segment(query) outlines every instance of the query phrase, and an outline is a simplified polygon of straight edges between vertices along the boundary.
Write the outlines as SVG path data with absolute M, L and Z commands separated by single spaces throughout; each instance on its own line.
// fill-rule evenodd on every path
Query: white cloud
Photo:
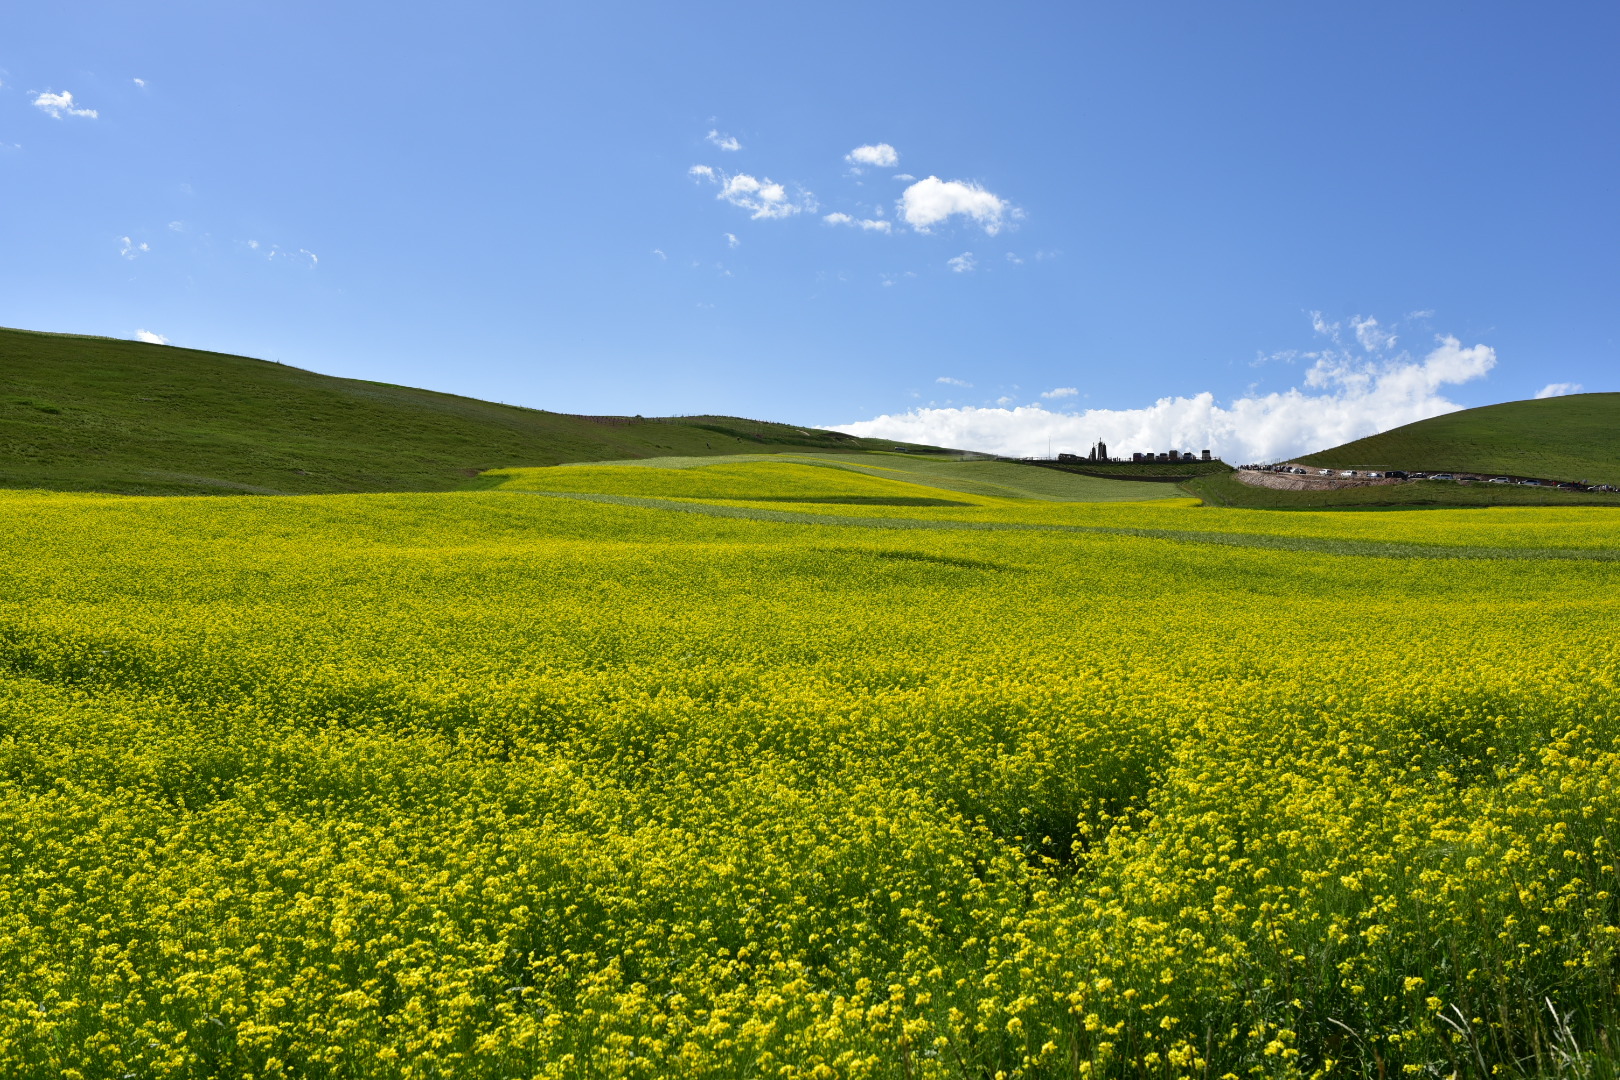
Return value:
M 745 173 L 730 175 L 706 165 L 693 165 L 688 174 L 721 185 L 717 198 L 749 211 L 753 219 L 780 219 L 802 212 L 815 211 L 816 203 L 813 194 L 802 190 L 790 196 L 785 186 L 766 178 L 761 179 Z
M 136 334 L 137 339 L 146 343 L 162 345 L 166 345 L 170 343 L 166 337 L 160 334 L 143 329 L 137 329 Z
M 972 252 L 964 252 L 948 260 L 946 264 L 954 273 L 963 273 L 972 272 L 976 266 L 976 261 Z
M 120 254 L 127 259 L 133 260 L 150 251 L 149 243 L 143 242 L 134 242 L 130 236 L 119 237 L 120 247 Z
M 705 137 L 707 141 L 723 151 L 733 152 L 741 149 L 740 143 L 735 137 L 728 135 L 723 135 L 715 129 L 711 129 Z
M 1535 399 L 1542 399 L 1581 393 L 1585 390 L 1582 384 L 1564 382 L 1548 384 L 1535 394 Z
M 1077 388 L 1073 387 L 1058 387 L 1046 392 L 1042 392 L 1040 396 L 1047 399 L 1059 399 L 1077 396 L 1079 392 Z
M 168 223 L 168 227 L 171 231 L 178 232 L 185 232 L 186 226 L 183 221 L 176 220 Z
M 1013 403 L 1016 399 L 1015 397 L 1008 395 L 1004 395 L 996 399 L 996 404 L 999 406 L 1004 407 Z
M 301 264 L 313 269 L 318 266 L 319 258 L 316 254 L 306 249 L 301 248 L 291 251 L 283 249 L 277 244 L 270 244 L 267 251 L 263 252 L 267 260 L 273 263 L 279 260 Z M 251 251 L 260 252 L 265 246 L 259 241 L 250 239 L 244 242 Z
M 874 219 L 857 219 L 846 213 L 836 212 L 824 215 L 823 220 L 826 224 L 839 225 L 846 225 L 859 228 L 863 230 L 890 233 L 892 229 L 892 223 L 886 220 Z
M 1007 252 L 1005 255 L 1006 260 L 1013 265 L 1021 265 L 1024 263 L 1024 259 L 1020 257 L 1014 252 Z
M 1350 322 L 1357 340 L 1364 350 L 1370 352 L 1383 351 L 1394 346 L 1397 340 L 1395 333 L 1381 328 L 1377 319 L 1370 316 L 1365 318 L 1358 315 L 1351 318 Z
M 1082 450 L 1097 438 L 1104 438 L 1115 453 L 1210 449 L 1230 462 L 1280 460 L 1461 408 L 1440 393 L 1441 388 L 1483 377 L 1496 363 L 1495 351 L 1484 345 L 1465 347 L 1455 337 L 1443 336 L 1421 360 L 1404 352 L 1389 360 L 1359 360 L 1341 354 L 1321 358 L 1306 379 L 1306 387 L 1261 395 L 1254 392 L 1221 405 L 1207 392 L 1187 397 L 1167 397 L 1137 409 L 1094 409 L 1073 413 L 1054 412 L 1040 406 L 1011 408 L 925 408 L 834 427 L 859 436 L 911 441 L 1019 456 L 1045 454 L 1049 439 L 1054 450 Z
M 660 249 L 655 248 L 650 252 L 663 260 L 667 260 L 667 256 L 665 252 Z
M 1014 213 L 1010 204 L 977 184 L 963 181 L 943 181 L 931 176 L 909 186 L 902 194 L 898 204 L 901 216 L 914 228 L 923 233 L 954 215 L 971 218 L 989 234 L 994 236 L 1003 226 L 1003 218 Z
M 35 106 L 54 118 L 60 119 L 63 115 L 87 118 L 97 118 L 98 114 L 97 110 L 76 106 L 71 92 L 65 91 L 59 93 L 42 92 L 37 94 L 33 102 Z
M 845 161 L 857 165 L 891 168 L 898 164 L 899 156 L 893 145 L 885 143 L 858 146 L 845 155 Z
M 969 382 L 955 378 L 946 376 L 942 376 L 935 379 L 936 383 L 950 385 L 965 388 L 972 388 L 973 384 Z
M 734 233 L 726 232 L 724 234 L 729 248 L 734 249 L 740 246 L 740 240 Z
M 894 174 L 893 179 L 897 181 L 912 181 L 916 179 L 914 175 L 907 173 Z
M 145 88 L 147 84 L 144 79 L 137 77 L 132 80 L 136 87 Z

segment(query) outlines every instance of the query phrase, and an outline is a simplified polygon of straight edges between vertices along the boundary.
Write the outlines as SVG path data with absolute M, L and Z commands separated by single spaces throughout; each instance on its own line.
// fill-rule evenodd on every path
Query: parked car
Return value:
M 1497 477 L 1492 479 L 1488 482 L 1495 484 L 1509 484 L 1513 482 L 1507 477 Z
M 1448 473 L 1437 473 L 1429 476 L 1428 479 L 1439 480 L 1455 480 L 1455 475 Z

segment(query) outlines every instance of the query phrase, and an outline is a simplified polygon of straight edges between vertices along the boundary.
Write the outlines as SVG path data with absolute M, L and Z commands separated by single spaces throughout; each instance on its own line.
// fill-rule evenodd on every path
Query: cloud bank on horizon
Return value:
M 952 447 L 1011 456 L 1043 456 L 1051 452 L 1084 452 L 1097 438 L 1105 440 L 1113 456 L 1142 452 L 1209 450 L 1232 463 L 1282 460 L 1462 408 L 1442 395 L 1442 388 L 1484 377 L 1496 364 L 1495 350 L 1484 344 L 1465 346 L 1453 335 L 1436 335 L 1434 347 L 1419 359 L 1407 352 L 1392 353 L 1397 337 L 1371 320 L 1352 319 L 1350 329 L 1365 355 L 1344 348 L 1340 325 L 1327 323 L 1313 312 L 1317 332 L 1330 336 L 1336 347 L 1301 355 L 1314 361 L 1299 385 L 1278 393 L 1250 394 L 1220 405 L 1210 392 L 1163 398 L 1144 408 L 1061 411 L 1036 404 L 1008 407 L 927 407 L 830 428 L 854 435 Z M 1076 388 L 1062 387 L 1040 395 L 1049 401 L 1074 397 Z

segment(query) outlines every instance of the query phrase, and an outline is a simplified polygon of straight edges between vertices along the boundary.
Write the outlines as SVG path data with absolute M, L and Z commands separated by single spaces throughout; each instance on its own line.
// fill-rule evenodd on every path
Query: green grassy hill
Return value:
M 1322 467 L 1480 472 L 1530 478 L 1620 484 L 1620 393 L 1595 393 L 1497 404 L 1434 417 L 1299 458 L 1299 462 Z
M 892 440 L 861 439 L 822 430 L 727 417 L 593 418 L 529 409 L 388 384 L 331 377 L 262 360 L 130 341 L 0 328 L 0 487 L 152 494 L 434 491 L 461 488 L 486 469 L 672 455 L 699 456 L 792 451 L 892 450 Z

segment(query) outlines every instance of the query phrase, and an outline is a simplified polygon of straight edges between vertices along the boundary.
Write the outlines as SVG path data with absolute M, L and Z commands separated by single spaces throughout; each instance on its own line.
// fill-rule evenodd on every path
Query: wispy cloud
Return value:
M 1048 391 L 1042 392 L 1040 396 L 1045 399 L 1059 399 L 1077 396 L 1079 392 L 1077 388 L 1073 387 L 1059 387 Z
M 147 343 L 161 345 L 165 345 L 170 344 L 169 339 L 162 335 L 145 329 L 138 329 L 136 333 L 137 340 Z
M 898 164 L 899 156 L 895 148 L 887 143 L 860 145 L 845 155 L 845 161 L 853 165 L 892 168 Z
M 1368 352 L 1380 352 L 1393 347 L 1397 341 L 1396 334 L 1380 327 L 1378 320 L 1372 316 L 1364 317 L 1357 315 L 1350 318 L 1350 323 L 1359 344 Z
M 965 388 L 972 388 L 973 384 L 963 380 L 947 376 L 942 376 L 935 379 L 936 383 L 950 385 Z
M 906 222 L 919 232 L 924 232 L 954 216 L 966 217 L 979 225 L 988 235 L 995 235 L 1003 228 L 1004 220 L 1015 213 L 1010 203 L 976 184 L 963 181 L 941 181 L 935 175 L 909 185 L 899 200 L 899 212 Z
M 36 94 L 32 104 L 53 118 L 60 119 L 64 116 L 87 118 L 98 118 L 97 110 L 76 105 L 72 92 L 64 91 L 60 93 L 41 92 Z
M 1362 358 L 1336 352 L 1319 358 L 1307 374 L 1303 384 L 1279 393 L 1251 393 L 1220 405 L 1210 393 L 1163 398 L 1148 406 L 1131 409 L 1092 409 L 1067 414 L 1038 406 L 1011 408 L 922 408 L 835 427 L 851 434 L 965 448 L 1018 456 L 1045 453 L 1049 438 L 1054 449 L 1078 450 L 1103 437 L 1117 453 L 1210 449 L 1230 461 L 1275 460 L 1334 445 L 1460 408 L 1441 393 L 1444 388 L 1484 377 L 1496 364 L 1495 350 L 1483 344 L 1464 346 L 1456 337 L 1440 336 L 1422 358 L 1403 352 L 1391 358 Z
M 120 255 L 127 259 L 133 260 L 144 254 L 149 253 L 151 249 L 147 242 L 134 242 L 130 236 L 119 237 Z
M 1542 399 L 1583 393 L 1584 389 L 1583 385 L 1578 383 L 1561 382 L 1548 384 L 1535 394 L 1535 399 Z
M 269 262 L 281 261 L 304 265 L 313 270 L 318 266 L 319 258 L 315 253 L 303 248 L 288 250 L 276 244 L 270 244 L 267 248 L 257 239 L 250 239 L 243 242 L 250 251 L 262 253 Z
M 734 249 L 740 246 L 740 240 L 734 233 L 727 232 L 723 234 L 727 242 L 729 248 Z
M 148 85 L 143 78 L 135 77 L 132 80 L 135 85 L 140 88 L 144 88 Z
M 972 252 L 964 252 L 947 260 L 946 264 L 954 273 L 963 273 L 972 272 L 976 266 L 976 260 Z
M 813 212 L 817 207 L 813 194 L 802 189 L 791 195 L 785 186 L 768 178 L 758 178 L 746 173 L 729 174 L 707 165 L 694 165 L 687 171 L 690 176 L 720 186 L 716 198 L 748 211 L 753 219 L 777 219 L 789 217 L 802 212 Z
M 849 214 L 841 212 L 835 212 L 824 215 L 823 220 L 826 224 L 856 227 L 863 230 L 890 233 L 892 229 L 892 223 L 884 219 L 868 219 L 856 218 Z
M 667 260 L 667 256 L 665 252 L 656 248 L 651 250 L 651 254 L 655 255 L 661 260 Z
M 742 148 L 739 140 L 732 136 L 721 134 L 717 129 L 711 129 L 705 137 L 706 141 L 714 145 L 723 151 L 732 152 L 738 151 Z

